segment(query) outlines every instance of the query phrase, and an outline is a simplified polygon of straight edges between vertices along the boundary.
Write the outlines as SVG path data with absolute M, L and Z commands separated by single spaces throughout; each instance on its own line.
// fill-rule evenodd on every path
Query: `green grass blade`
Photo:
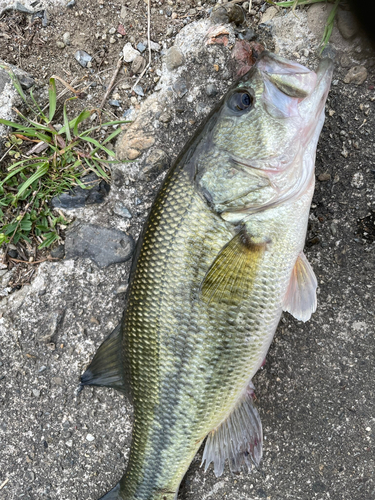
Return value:
M 73 124 L 72 126 L 71 124 L 71 129 L 73 125 L 73 127 L 73 131 L 75 135 L 78 135 L 78 125 L 85 120 L 91 116 L 91 112 L 87 110 L 83 110 L 79 115 L 78 117 L 73 120 L 72 119 Z
M 66 106 L 66 102 L 65 101 L 63 108 L 64 129 L 64 131 L 68 142 L 72 141 L 71 140 L 71 137 L 70 126 L 67 114 Z M 61 134 L 61 128 L 60 130 L 60 136 Z
M 79 135 L 79 139 L 80 138 L 85 141 L 89 142 L 95 145 L 96 147 L 96 148 L 95 152 L 100 149 L 107 153 L 109 156 L 114 157 L 115 157 L 115 153 L 99 143 L 96 139 L 94 139 L 91 137 Z
M 57 97 L 56 84 L 55 79 L 51 77 L 49 81 L 49 121 L 51 122 L 55 114 L 56 109 Z
M 22 184 L 16 196 L 20 197 L 25 190 L 36 180 L 42 177 L 48 172 L 49 168 L 49 162 L 45 162 L 44 164 L 40 165 L 37 171 L 32 175 L 30 177 L 27 181 Z
M 122 132 L 122 129 L 119 127 L 107 137 L 105 139 L 101 144 L 103 145 L 110 141 Z

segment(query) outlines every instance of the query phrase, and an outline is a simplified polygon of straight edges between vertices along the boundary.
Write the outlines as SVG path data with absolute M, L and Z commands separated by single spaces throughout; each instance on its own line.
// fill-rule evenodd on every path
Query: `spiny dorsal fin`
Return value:
M 245 393 L 239 401 L 227 419 L 208 435 L 203 455 L 202 464 L 205 462 L 205 471 L 213 461 L 214 465 L 214 471 L 217 478 L 223 473 L 225 460 L 229 459 L 229 467 L 232 472 L 238 472 L 242 467 L 246 465 L 249 472 L 260 463 L 262 455 L 262 445 L 263 439 L 261 422 L 258 412 L 253 403 L 253 387 L 251 382 Z
M 297 319 L 305 322 L 310 319 L 312 313 L 315 312 L 317 305 L 316 288 L 317 290 L 317 279 L 306 257 L 302 251 L 298 257 L 293 269 L 289 285 L 284 301 L 283 309 L 291 314 Z
M 246 228 L 242 228 L 222 249 L 219 253 L 210 267 L 201 285 L 201 291 L 203 299 L 209 302 L 214 301 L 219 301 L 225 297 L 235 300 L 247 296 L 251 290 L 261 258 L 266 248 L 268 241 L 257 241 L 246 233 Z
M 119 324 L 102 344 L 97 351 L 90 365 L 81 377 L 81 386 L 89 385 L 93 385 L 111 387 L 124 392 L 128 392 L 124 379 L 123 357 L 122 350 L 122 337 L 121 324 Z

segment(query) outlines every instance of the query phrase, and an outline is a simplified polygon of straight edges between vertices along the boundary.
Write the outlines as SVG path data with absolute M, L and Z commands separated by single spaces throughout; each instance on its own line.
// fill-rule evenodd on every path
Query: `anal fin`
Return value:
M 258 412 L 253 403 L 253 387 L 250 383 L 245 393 L 239 401 L 227 419 L 208 435 L 202 459 L 202 465 L 205 461 L 205 471 L 212 461 L 214 464 L 214 472 L 217 477 L 223 473 L 225 460 L 229 459 L 229 467 L 232 472 L 237 472 L 245 465 L 249 472 L 260 463 L 262 455 L 262 445 L 263 441 L 262 426 Z
M 119 324 L 102 344 L 97 351 L 91 363 L 84 373 L 81 377 L 81 386 L 91 385 L 111 387 L 123 392 L 128 392 L 124 377 L 122 346 L 122 339 L 121 324 Z
M 293 315 L 296 319 L 306 322 L 316 310 L 317 304 L 316 290 L 317 288 L 317 280 L 312 268 L 303 252 L 301 252 L 298 257 L 293 269 L 289 285 L 284 301 L 283 310 L 288 312 Z

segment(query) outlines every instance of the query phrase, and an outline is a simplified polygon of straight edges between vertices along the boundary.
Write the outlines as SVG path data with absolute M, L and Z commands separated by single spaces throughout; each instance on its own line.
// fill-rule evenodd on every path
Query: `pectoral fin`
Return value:
M 101 345 L 95 355 L 90 365 L 81 377 L 81 386 L 89 385 L 93 385 L 111 387 L 126 393 L 128 392 L 124 377 L 122 346 L 122 341 L 121 324 L 119 324 Z
M 263 254 L 269 241 L 258 241 L 250 236 L 246 233 L 246 228 L 242 228 L 238 234 L 226 245 L 221 250 L 210 267 L 201 285 L 201 291 L 203 299 L 209 302 L 222 300 L 226 298 L 232 300 L 237 300 L 246 296 L 251 290 Z
M 209 467 L 210 463 L 214 461 L 214 472 L 217 477 L 223 473 L 225 460 L 229 459 L 229 466 L 232 472 L 236 472 L 246 465 L 249 472 L 260 463 L 262 455 L 262 445 L 263 439 L 261 422 L 258 412 L 253 403 L 253 386 L 250 384 L 244 395 L 239 401 L 227 419 L 208 435 L 202 459 L 202 465 L 205 461 L 205 471 Z
M 293 269 L 289 285 L 284 301 L 284 305 L 283 309 L 291 314 L 297 319 L 305 322 L 310 319 L 312 313 L 315 312 L 317 304 L 316 292 L 317 286 L 317 280 L 313 271 L 306 257 L 302 251 L 298 257 Z

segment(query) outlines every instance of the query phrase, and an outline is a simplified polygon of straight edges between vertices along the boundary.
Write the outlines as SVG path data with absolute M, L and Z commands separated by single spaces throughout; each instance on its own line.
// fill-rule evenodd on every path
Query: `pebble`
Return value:
M 128 283 L 123 282 L 123 283 L 120 284 L 116 291 L 116 295 L 117 294 L 125 293 L 126 292 L 128 287 Z
M 212 97 L 216 96 L 218 92 L 218 91 L 217 87 L 213 84 L 208 84 L 205 89 L 207 96 Z
M 141 53 L 142 53 L 146 50 L 146 46 L 142 43 L 140 41 L 137 45 L 137 50 Z
M 136 85 L 133 90 L 134 90 L 135 93 L 140 96 L 144 96 L 144 92 L 143 89 L 140 85 Z
M 70 33 L 69 32 L 65 32 L 63 35 L 63 41 L 66 45 L 70 45 L 71 41 L 70 37 L 71 37 Z
M 120 101 L 116 99 L 111 99 L 113 100 L 109 100 L 108 102 L 111 106 L 115 107 L 119 107 L 121 106 L 121 102 Z
M 180 78 L 174 83 L 173 88 L 177 94 L 178 97 L 181 98 L 188 92 L 186 81 L 184 78 Z
M 98 203 L 102 203 L 109 192 L 110 188 L 109 184 L 104 181 L 99 179 L 94 173 L 92 173 L 80 179 L 89 189 L 84 189 L 78 186 L 67 192 L 65 192 L 51 199 L 51 203 L 54 208 L 70 209 Z
M 108 33 L 112 35 L 116 33 L 116 28 L 112 27 L 108 30 Z
M 364 184 L 364 177 L 362 173 L 363 172 L 356 172 L 353 176 L 351 184 L 354 187 L 358 189 L 362 188 Z
M 92 61 L 92 57 L 86 52 L 82 50 L 78 50 L 74 55 L 74 56 L 77 61 L 82 67 L 86 67 L 88 63 Z
M 43 365 L 39 368 L 38 373 L 41 373 L 47 370 L 47 367 Z
M 74 0 L 70 0 L 66 5 L 67 8 L 72 8 L 76 5 L 76 1 Z
M 357 85 L 361 85 L 366 79 L 368 75 L 367 69 L 363 66 L 353 66 L 348 72 L 345 76 L 343 81 L 347 84 L 352 83 Z
M 95 440 L 95 437 L 91 434 L 87 434 L 86 439 L 87 441 L 91 442 Z
M 318 176 L 318 180 L 322 182 L 327 181 L 331 179 L 331 175 L 328 173 L 323 173 Z
M 150 46 L 151 50 L 155 52 L 159 52 L 161 49 L 161 48 L 160 44 L 156 43 L 157 42 L 150 41 Z
M 161 114 L 159 118 L 159 121 L 163 123 L 169 123 L 172 119 L 171 113 L 165 112 Z
M 40 389 L 33 389 L 32 391 L 33 395 L 37 398 L 39 398 L 41 393 Z
M 116 43 L 116 41 L 117 41 L 115 37 L 111 36 L 109 40 L 109 43 L 112 44 Z
M 163 172 L 168 169 L 170 165 L 170 161 L 169 157 L 166 152 L 160 149 L 154 149 L 148 156 L 145 162 L 145 164 L 140 173 L 140 179 L 149 181 L 154 179 Z
M 129 41 L 123 48 L 123 55 L 124 61 L 129 63 L 134 61 L 136 57 L 140 55 L 140 52 L 132 47 L 131 43 Z
M 132 63 L 131 68 L 132 72 L 135 74 L 140 74 L 144 70 L 146 66 L 146 62 L 145 58 L 140 55 L 136 57 Z
M 117 202 L 114 207 L 113 212 L 117 215 L 121 217 L 129 219 L 132 218 L 132 215 L 126 206 L 124 206 L 121 202 Z
M 358 24 L 353 14 L 349 11 L 343 10 L 339 8 L 337 14 L 337 25 L 339 30 L 344 39 L 349 39 L 356 35 L 359 29 Z
M 168 51 L 166 55 L 166 60 L 167 70 L 172 71 L 176 69 L 181 66 L 184 62 L 184 57 L 183 55 L 176 47 L 172 46 Z
M 57 247 L 51 250 L 50 254 L 52 258 L 57 259 L 61 259 L 64 257 L 65 253 L 65 247 L 62 243 L 62 245 L 58 245 Z
M 67 441 L 66 440 L 66 444 L 65 442 L 66 446 L 68 446 L 70 448 L 72 448 L 73 444 L 73 440 L 71 439 Z
M 61 49 L 65 48 L 65 46 L 66 46 L 64 42 L 60 41 L 57 41 L 56 44 L 57 47 Z

